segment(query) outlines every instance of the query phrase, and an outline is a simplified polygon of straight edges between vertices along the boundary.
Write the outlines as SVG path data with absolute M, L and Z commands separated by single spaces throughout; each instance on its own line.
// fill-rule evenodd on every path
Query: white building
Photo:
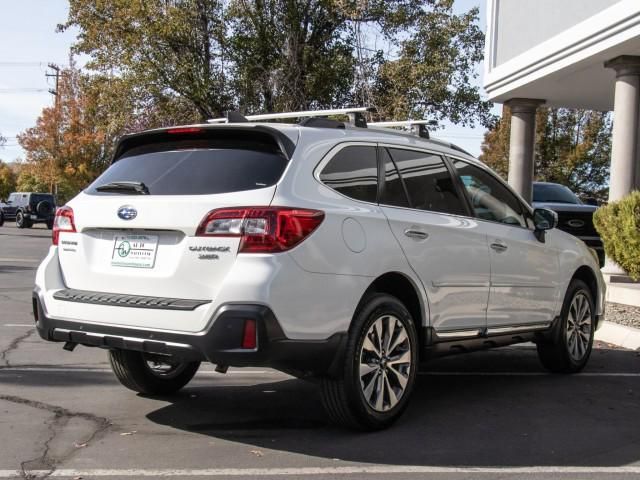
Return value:
M 615 200 L 640 187 L 640 135 L 640 0 L 487 0 L 487 27 L 484 87 L 492 101 L 510 105 L 512 111 L 510 149 L 509 183 L 526 198 L 531 199 L 535 121 L 535 109 L 540 105 L 614 111 L 614 119 L 609 200 Z

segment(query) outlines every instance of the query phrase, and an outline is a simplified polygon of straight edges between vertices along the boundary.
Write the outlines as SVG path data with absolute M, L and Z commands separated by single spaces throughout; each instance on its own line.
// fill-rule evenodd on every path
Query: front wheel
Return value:
M 595 311 L 593 297 L 589 288 L 583 281 L 575 279 L 571 282 L 567 291 L 561 312 L 559 329 L 553 338 L 538 342 L 537 347 L 539 358 L 544 367 L 555 373 L 576 373 L 584 368 L 591 354 L 594 338 L 595 326 Z
M 200 366 L 200 362 L 181 362 L 166 356 L 153 355 L 135 351 L 121 350 L 109 350 L 109 357 L 110 363 L 114 373 L 122 385 L 139 393 L 151 395 L 164 395 L 177 392 L 191 380 Z
M 384 294 L 375 294 L 365 300 L 356 312 L 345 351 L 344 369 L 337 378 L 323 378 L 321 384 L 322 400 L 330 419 L 335 423 L 352 428 L 363 430 L 378 430 L 390 426 L 402 413 L 406 407 L 415 382 L 418 358 L 417 351 L 418 347 L 415 326 L 410 314 L 404 306 L 397 298 Z
M 27 228 L 26 219 L 21 211 L 16 214 L 16 227 L 20 229 L 25 228 Z

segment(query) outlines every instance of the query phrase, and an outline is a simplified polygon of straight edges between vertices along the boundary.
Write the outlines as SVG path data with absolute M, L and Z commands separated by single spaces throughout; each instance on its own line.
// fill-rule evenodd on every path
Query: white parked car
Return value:
M 36 324 L 41 338 L 64 343 L 69 351 L 79 344 L 107 348 L 114 373 L 125 387 L 145 394 L 169 394 L 189 383 L 202 361 L 213 362 L 223 373 L 228 366 L 269 366 L 300 377 L 317 377 L 329 417 L 342 424 L 361 429 L 381 429 L 391 424 L 406 408 L 420 364 L 432 357 L 530 341 L 536 342 L 542 365 L 554 372 L 574 373 L 584 368 L 591 351 L 595 330 L 602 319 L 605 288 L 596 257 L 579 239 L 554 228 L 557 221 L 553 211 L 532 209 L 486 166 L 451 144 L 380 128 L 363 128 L 324 119 L 312 119 L 299 124 L 231 123 L 167 128 L 126 136 L 119 142 L 111 165 L 96 181 L 57 212 L 51 249 L 38 269 L 33 301 Z

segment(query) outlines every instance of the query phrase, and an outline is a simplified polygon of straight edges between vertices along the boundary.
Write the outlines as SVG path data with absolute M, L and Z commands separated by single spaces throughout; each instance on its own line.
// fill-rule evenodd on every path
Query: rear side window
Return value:
M 462 201 L 456 189 L 452 178 L 442 158 L 438 155 L 422 152 L 400 149 L 388 149 L 391 156 L 399 171 L 408 191 L 411 207 L 416 209 L 460 215 L 467 215 Z
M 346 196 L 357 200 L 375 203 L 377 199 L 377 169 L 376 148 L 372 146 L 347 146 L 339 151 L 326 165 L 320 174 L 320 179 L 324 184 Z
M 384 189 L 380 203 L 387 205 L 409 208 L 410 206 L 409 202 L 403 182 L 399 174 L 396 166 L 386 148 L 381 148 L 380 151 L 385 171 L 385 176 Z
M 197 148 L 179 145 L 172 146 L 168 144 L 162 146 L 166 149 L 150 148 L 133 152 L 116 161 L 87 188 L 87 193 L 98 195 L 113 195 L 113 193 L 100 192 L 95 189 L 108 183 L 125 181 L 145 183 L 150 195 L 191 195 L 218 194 L 264 188 L 276 184 L 283 173 L 288 161 L 281 153 L 267 150 L 248 149 L 230 146 L 226 148 Z

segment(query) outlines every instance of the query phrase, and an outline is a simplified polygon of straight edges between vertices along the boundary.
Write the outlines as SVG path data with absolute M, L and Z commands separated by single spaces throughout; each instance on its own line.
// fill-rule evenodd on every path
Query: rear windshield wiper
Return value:
M 96 187 L 96 191 L 103 192 L 112 192 L 119 193 L 130 192 L 143 195 L 151 194 L 147 186 L 143 182 L 131 181 L 120 181 L 116 182 L 112 182 Z

